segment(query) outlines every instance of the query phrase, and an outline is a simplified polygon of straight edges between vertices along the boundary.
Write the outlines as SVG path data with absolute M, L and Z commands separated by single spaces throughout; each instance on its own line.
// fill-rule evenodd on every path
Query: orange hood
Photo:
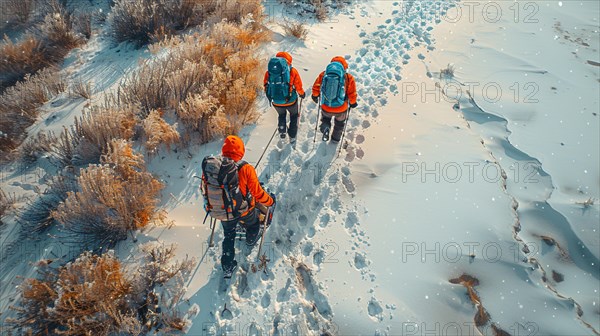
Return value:
M 276 55 L 276 57 L 280 57 L 285 58 L 289 66 L 290 65 L 291 67 L 292 63 L 292 57 L 289 53 L 285 52 L 278 52 Z
M 242 139 L 235 135 L 231 135 L 226 138 L 222 147 L 222 155 L 231 159 L 235 161 L 238 161 L 242 159 L 245 153 L 245 147 Z
M 344 57 L 340 56 L 336 56 L 330 61 L 333 62 L 338 62 L 342 64 L 345 70 L 349 69 L 348 68 L 348 64 L 345 59 Z

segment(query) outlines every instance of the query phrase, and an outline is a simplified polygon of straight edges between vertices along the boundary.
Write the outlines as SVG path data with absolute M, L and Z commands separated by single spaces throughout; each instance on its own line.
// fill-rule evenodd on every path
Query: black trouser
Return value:
M 298 100 L 293 105 L 287 106 L 274 106 L 278 114 L 278 128 L 280 133 L 285 133 L 287 128 L 287 133 L 290 138 L 295 138 L 297 134 L 298 129 L 299 111 Z M 290 120 L 289 127 L 286 127 L 287 115 L 288 111 L 290 115 Z
M 326 112 L 321 109 L 321 125 L 320 129 L 323 134 L 325 128 L 331 129 L 331 119 L 335 118 L 333 131 L 331 134 L 331 139 L 335 141 L 340 141 L 344 128 L 347 116 L 347 112 L 335 113 Z
M 260 228 L 259 215 L 259 210 L 255 207 L 246 215 L 237 219 L 229 221 L 221 221 L 224 233 L 224 237 L 222 245 L 223 255 L 222 253 L 221 264 L 223 269 L 225 269 L 231 265 L 232 265 L 235 258 L 235 249 L 236 227 L 239 222 L 246 230 L 246 240 L 254 240 L 259 232 Z

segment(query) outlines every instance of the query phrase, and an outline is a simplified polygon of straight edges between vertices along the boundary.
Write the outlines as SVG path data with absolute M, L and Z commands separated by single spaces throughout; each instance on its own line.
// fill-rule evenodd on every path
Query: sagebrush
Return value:
M 26 76 L 24 80 L 9 88 L 0 96 L 0 153 L 6 153 L 16 148 L 23 140 L 26 136 L 25 130 L 37 120 L 40 113 L 39 108 L 47 101 L 54 96 L 65 90 L 64 79 L 55 68 L 47 68 L 33 76 Z
M 58 206 L 56 210 L 51 213 L 53 217 L 86 246 L 90 246 L 103 250 L 111 247 L 120 240 L 126 239 L 129 232 L 147 227 L 150 223 L 164 223 L 164 213 L 156 211 L 160 192 L 163 187 L 162 183 L 145 170 L 145 163 L 142 155 L 134 153 L 130 143 L 124 140 L 119 139 L 111 141 L 105 155 L 102 155 L 101 164 L 89 166 L 81 170 L 77 179 L 78 185 L 78 190 L 74 192 L 69 192 L 65 201 Z
M 40 275 L 36 278 L 26 279 L 20 287 L 20 301 L 18 306 L 12 307 L 17 313 L 17 318 L 8 321 L 19 335 L 31 333 L 38 335 L 56 334 L 65 335 L 138 335 L 156 330 L 168 333 L 174 330 L 182 330 L 186 324 L 175 308 L 184 290 L 184 281 L 195 264 L 194 260 L 173 261 L 175 245 L 166 246 L 161 244 L 150 243 L 141 247 L 143 255 L 141 262 L 133 267 L 126 267 L 117 259 L 112 251 L 98 256 L 85 251 L 76 260 L 58 268 L 51 268 L 49 263 L 40 263 Z

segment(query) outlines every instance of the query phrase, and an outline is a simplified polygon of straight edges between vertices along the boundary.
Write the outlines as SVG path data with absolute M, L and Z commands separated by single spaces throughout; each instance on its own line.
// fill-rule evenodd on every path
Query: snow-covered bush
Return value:
M 261 28 L 257 29 L 254 21 L 241 24 L 222 22 L 216 24 L 204 35 L 196 34 L 183 37 L 175 37 L 160 43 L 158 48 L 162 45 L 169 45 L 168 54 L 160 58 L 147 61 L 121 84 L 120 95 L 122 102 L 130 104 L 138 102 L 146 113 L 161 108 L 167 111 L 174 111 L 186 129 L 185 140 L 196 139 L 202 142 L 210 141 L 215 135 L 235 133 L 244 125 L 254 120 L 256 116 L 253 106 L 258 94 L 262 89 L 263 68 L 259 54 L 259 43 L 268 40 L 268 33 Z
M 64 90 L 65 86 L 63 77 L 53 68 L 47 68 L 32 76 L 26 76 L 24 80 L 7 89 L 0 96 L 0 139 L 0 152 L 9 152 L 18 146 L 26 136 L 25 130 L 38 119 L 39 111 L 39 107 L 51 98 Z
M 26 74 L 32 74 L 49 65 L 49 60 L 45 57 L 42 43 L 40 39 L 30 34 L 22 38 L 19 42 L 14 42 L 6 36 L 0 46 L 0 92 L 4 89 L 23 79 Z
M 123 105 L 120 107 L 101 107 L 97 106 L 83 113 L 81 117 L 76 118 L 74 126 L 69 129 L 64 129 L 58 137 L 53 148 L 52 154 L 58 165 L 63 167 L 70 166 L 83 166 L 90 163 L 98 163 L 102 154 L 106 151 L 110 142 L 115 139 L 123 139 L 128 140 L 132 138 L 134 134 L 134 128 L 138 121 L 137 115 L 140 109 L 132 105 Z
M 169 125 L 162 117 L 162 110 L 153 110 L 143 122 L 142 124 L 146 141 L 145 145 L 148 153 L 156 153 L 160 145 L 163 144 L 168 148 L 173 144 L 178 142 L 180 138 L 179 134 L 176 129 L 176 125 Z
M 123 265 L 110 251 L 100 256 L 85 252 L 72 262 L 57 268 L 53 268 L 52 260 L 45 260 L 38 263 L 40 277 L 27 279 L 19 287 L 21 296 L 17 307 L 11 307 L 17 311 L 17 317 L 8 321 L 18 334 L 26 334 L 30 332 L 37 335 L 136 335 L 157 330 L 170 334 L 175 330 L 182 330 L 186 324 L 174 307 L 179 303 L 184 289 L 184 280 L 188 277 L 195 262 L 194 260 L 173 261 L 175 247 L 152 243 L 141 247 L 143 258 L 130 267 Z
M 20 209 L 17 213 L 17 220 L 22 228 L 22 232 L 33 233 L 40 233 L 51 227 L 55 221 L 52 215 L 52 211 L 62 202 L 67 198 L 68 192 L 75 190 L 76 184 L 74 177 L 69 174 L 58 174 L 51 179 L 47 184 L 47 188 L 40 194 L 36 197 L 28 201 L 26 206 Z
M 51 1 L 42 12 L 46 13 L 42 21 L 33 25 L 30 30 L 34 33 L 25 34 L 19 41 L 14 42 L 5 36 L 3 41 L 0 45 L 0 92 L 21 80 L 27 75 L 32 75 L 49 66 L 59 63 L 71 49 L 76 47 L 84 41 L 83 36 L 73 31 L 74 15 L 56 1 Z
M 287 36 L 291 36 L 301 40 L 305 40 L 308 34 L 308 30 L 304 24 L 305 23 L 299 22 L 295 22 L 285 21 L 281 26 L 283 27 L 284 31 Z
M 140 46 L 146 44 L 152 40 L 154 35 L 169 35 L 173 33 L 201 23 L 215 10 L 218 1 L 213 0 L 116 0 L 113 7 L 109 18 L 115 39 L 119 42 L 126 41 L 132 42 Z
M 30 331 L 36 334 L 87 335 L 108 335 L 120 333 L 126 333 L 130 335 L 139 335 L 142 329 L 135 313 L 130 307 L 128 300 L 131 290 L 131 285 L 123 271 L 120 263 L 111 252 L 100 256 L 84 253 L 78 259 L 56 270 L 45 268 L 40 279 L 27 279 L 22 286 L 22 307 L 16 307 L 19 317 L 12 322 L 16 328 L 25 332 Z
M 258 55 L 258 45 L 269 37 L 261 30 L 254 30 L 250 25 L 239 25 L 223 22 L 214 26 L 207 38 L 188 39 L 179 47 L 183 57 L 194 62 L 207 62 L 209 67 L 213 69 L 212 77 L 202 85 L 205 90 L 189 95 L 185 101 L 178 105 L 177 114 L 189 131 L 200 133 L 200 142 L 210 141 L 214 135 L 235 134 L 244 125 L 253 121 L 257 115 L 254 109 L 254 103 L 262 89 L 263 65 Z
M 86 246 L 103 250 L 114 245 L 117 241 L 125 239 L 130 231 L 144 228 L 152 223 L 164 223 L 164 213 L 156 211 L 160 191 L 164 186 L 149 173 L 145 171 L 145 164 L 142 156 L 134 153 L 130 143 L 124 140 L 112 140 L 106 152 L 102 157 L 100 165 L 91 165 L 81 170 L 77 180 L 79 189 L 75 192 L 69 192 L 65 201 L 58 206 L 56 210 L 52 212 L 52 216 Z

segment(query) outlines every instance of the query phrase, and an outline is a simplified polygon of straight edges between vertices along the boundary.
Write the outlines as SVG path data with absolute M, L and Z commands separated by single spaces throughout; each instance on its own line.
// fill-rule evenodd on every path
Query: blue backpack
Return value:
M 271 100 L 273 104 L 287 104 L 295 101 L 297 97 L 295 90 L 290 91 L 290 72 L 291 68 L 288 64 L 285 58 L 275 57 L 268 62 L 268 70 L 269 76 L 266 91 L 267 97 Z
M 321 104 L 331 107 L 340 107 L 345 103 L 346 99 L 345 81 L 346 77 L 346 72 L 342 64 L 338 62 L 332 62 L 327 66 L 321 85 Z

